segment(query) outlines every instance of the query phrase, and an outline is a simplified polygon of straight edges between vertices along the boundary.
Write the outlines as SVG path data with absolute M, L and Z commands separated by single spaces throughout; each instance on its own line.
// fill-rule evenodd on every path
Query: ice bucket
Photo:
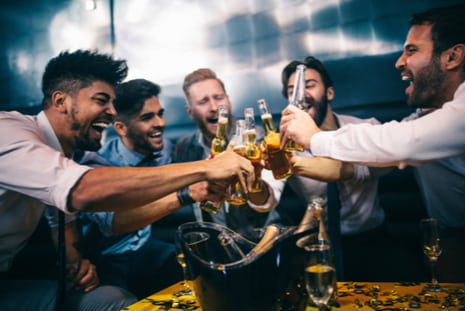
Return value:
M 304 236 L 317 232 L 317 227 L 298 233 L 295 227 L 286 227 L 280 228 L 280 233 L 276 236 L 260 250 L 252 251 L 264 233 L 264 229 L 259 229 L 248 239 L 225 227 L 217 224 L 204 222 L 192 222 L 181 225 L 178 229 L 176 236 L 177 246 L 184 255 L 187 267 L 188 278 L 193 282 L 195 294 L 204 311 L 301 311 L 305 310 L 308 298 L 304 281 L 304 264 L 305 252 L 297 241 Z

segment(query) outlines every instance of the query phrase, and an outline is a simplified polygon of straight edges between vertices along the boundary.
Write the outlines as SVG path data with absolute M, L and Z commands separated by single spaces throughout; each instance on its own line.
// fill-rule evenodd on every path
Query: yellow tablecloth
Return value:
M 398 283 L 364 282 L 353 283 L 349 282 L 338 282 L 338 299 L 339 307 L 333 307 L 332 310 L 347 311 L 368 311 L 383 310 L 387 311 L 422 310 L 443 310 L 447 311 L 460 310 L 464 310 L 464 292 L 465 284 L 441 284 L 446 291 L 436 293 L 422 291 L 426 283 Z M 140 301 L 122 310 L 135 311 L 154 311 L 159 310 L 170 311 L 191 310 L 202 311 L 194 296 L 183 292 L 184 287 L 182 282 L 175 284 Z M 309 305 L 305 311 L 315 311 L 318 309 Z

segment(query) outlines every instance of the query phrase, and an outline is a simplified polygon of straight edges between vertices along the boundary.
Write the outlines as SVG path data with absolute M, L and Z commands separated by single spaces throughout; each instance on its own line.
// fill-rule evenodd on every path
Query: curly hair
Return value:
M 100 54 L 96 51 L 82 50 L 78 50 L 74 52 L 64 51 L 54 58 L 51 59 L 46 66 L 42 79 L 42 85 L 43 99 L 42 104 L 44 109 L 50 105 L 52 92 L 59 90 L 73 94 L 79 90 L 90 85 L 95 81 L 104 81 L 114 86 L 123 81 L 126 77 L 128 72 L 128 68 L 125 60 L 114 60 L 110 55 Z

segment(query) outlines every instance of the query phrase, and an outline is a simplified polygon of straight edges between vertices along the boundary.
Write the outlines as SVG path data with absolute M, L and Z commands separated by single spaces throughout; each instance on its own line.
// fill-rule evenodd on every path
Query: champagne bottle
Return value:
M 230 150 L 242 156 L 246 157 L 244 138 L 245 120 L 236 120 L 236 127 L 235 134 L 232 138 L 229 144 L 228 150 Z M 228 193 L 227 202 L 237 205 L 245 204 L 247 201 L 247 196 L 243 190 L 241 184 L 236 180 L 228 186 Z
M 246 156 L 251 162 L 254 168 L 255 176 L 255 180 L 253 184 L 251 192 L 261 192 L 263 189 L 263 183 L 261 175 L 262 170 L 261 159 L 262 156 L 261 151 L 257 143 L 256 134 L 256 126 L 253 108 L 245 108 L 244 112 L 245 120 L 245 127 L 244 136 L 245 150 Z
M 265 232 L 263 236 L 256 246 L 248 253 L 248 256 L 255 256 L 261 253 L 264 253 L 268 251 L 273 245 L 273 241 L 280 233 L 280 229 L 278 225 L 272 224 L 268 226 L 267 225 Z
M 324 219 L 323 210 L 324 199 L 319 196 L 312 196 L 308 205 L 310 207 L 315 210 L 315 214 L 319 222 L 319 229 L 317 241 L 319 245 L 320 244 L 328 245 L 330 249 L 331 254 L 334 265 L 337 268 L 335 264 L 335 259 L 331 242 L 329 235 L 327 232 L 325 223 Z M 334 285 L 333 283 L 334 290 L 332 296 L 330 300 L 330 304 L 338 304 L 337 302 L 338 298 L 337 294 L 338 292 L 336 279 L 334 277 Z
M 265 132 L 265 136 L 263 142 L 268 158 L 269 164 L 275 179 L 279 179 L 291 177 L 292 173 L 290 164 L 288 160 L 288 153 L 280 148 L 280 136 L 276 129 L 274 122 L 267 103 L 265 99 L 258 99 L 258 104 L 261 116 L 261 118 Z
M 216 155 L 221 153 L 226 150 L 228 143 L 228 115 L 229 113 L 227 105 L 219 105 L 218 110 L 218 124 L 216 132 L 216 137 L 212 140 L 211 145 L 211 155 Z M 200 203 L 200 208 L 210 213 L 217 214 L 221 208 L 222 202 L 216 202 L 205 200 Z
M 299 64 L 296 68 L 296 72 L 293 91 L 292 95 L 289 99 L 289 104 L 297 107 L 303 110 L 304 109 L 305 95 L 305 84 L 306 86 L 305 75 L 306 68 L 304 64 Z M 284 150 L 290 152 L 303 152 L 304 148 L 300 145 L 294 142 L 293 140 L 289 139 L 284 146 Z

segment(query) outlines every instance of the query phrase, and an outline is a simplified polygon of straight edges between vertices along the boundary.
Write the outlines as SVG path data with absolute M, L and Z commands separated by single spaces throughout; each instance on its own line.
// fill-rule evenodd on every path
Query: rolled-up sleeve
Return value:
M 4 117 L 0 119 L 0 132 L 5 134 L 0 135 L 0 187 L 9 190 L 17 192 L 38 199 L 44 204 L 54 206 L 67 213 L 72 213 L 67 207 L 69 193 L 79 180 L 90 168 L 79 164 L 65 157 L 58 151 L 47 145 L 44 138 L 32 119 L 28 123 L 23 120 L 19 121 L 13 118 Z

